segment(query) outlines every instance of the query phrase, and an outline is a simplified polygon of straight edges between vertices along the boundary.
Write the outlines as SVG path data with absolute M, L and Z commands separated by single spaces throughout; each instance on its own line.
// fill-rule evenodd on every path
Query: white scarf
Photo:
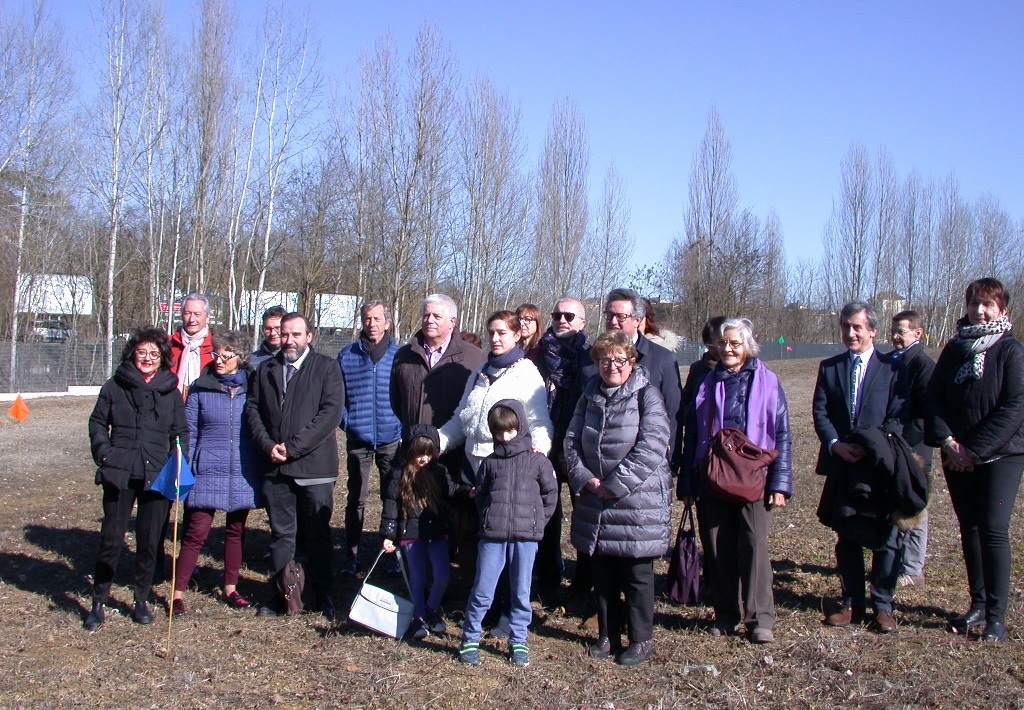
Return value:
M 191 337 L 182 329 L 180 335 L 184 346 L 178 364 L 177 374 L 178 384 L 178 389 L 184 392 L 186 387 L 190 386 L 200 375 L 201 367 L 201 360 L 200 349 L 209 332 L 208 327 L 204 328 Z

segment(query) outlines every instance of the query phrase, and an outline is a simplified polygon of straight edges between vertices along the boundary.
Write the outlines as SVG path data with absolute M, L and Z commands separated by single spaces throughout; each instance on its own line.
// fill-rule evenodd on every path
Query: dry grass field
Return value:
M 814 515 L 821 484 L 812 469 L 817 448 L 809 413 L 816 361 L 771 363 L 786 387 L 794 428 L 795 495 L 789 506 L 775 514 L 770 543 L 774 567 L 777 608 L 776 644 L 756 647 L 741 639 L 709 636 L 710 608 L 673 606 L 661 595 L 656 608 L 656 658 L 633 670 L 590 659 L 585 651 L 592 634 L 579 628 L 579 619 L 552 610 L 538 610 L 530 639 L 532 665 L 523 671 L 509 666 L 502 642 L 486 641 L 482 668 L 464 668 L 454 660 L 459 628 L 450 622 L 447 636 L 410 644 L 387 639 L 314 615 L 268 620 L 228 608 L 216 598 L 221 537 L 216 530 L 201 562 L 201 587 L 186 594 L 189 615 L 175 620 L 170 657 L 164 658 L 167 584 L 157 586 L 156 623 L 142 628 L 129 621 L 131 536 L 115 584 L 107 623 L 94 634 L 82 629 L 89 603 L 88 584 L 98 540 L 100 497 L 88 451 L 86 420 L 94 402 L 84 398 L 31 401 L 32 413 L 23 425 L 4 418 L 0 431 L 0 708 L 110 707 L 115 708 L 464 708 L 886 707 L 1024 707 L 1024 550 L 1020 511 L 1012 523 L 1015 566 L 1008 621 L 1010 642 L 997 647 L 945 632 L 946 615 L 966 609 L 966 586 L 955 523 L 941 476 L 934 481 L 927 590 L 900 589 L 897 599 L 898 634 L 882 637 L 861 628 L 839 629 L 822 626 L 823 614 L 834 610 L 839 587 L 834 571 L 834 534 L 820 525 Z M 268 530 L 264 513 L 253 513 L 240 591 L 256 601 L 266 599 Z M 355 581 L 337 580 L 334 602 L 346 610 L 356 590 Z M 337 489 L 335 526 L 342 524 L 344 485 Z M 365 529 L 376 531 L 379 502 L 372 502 Z M 656 565 L 662 584 L 667 562 Z

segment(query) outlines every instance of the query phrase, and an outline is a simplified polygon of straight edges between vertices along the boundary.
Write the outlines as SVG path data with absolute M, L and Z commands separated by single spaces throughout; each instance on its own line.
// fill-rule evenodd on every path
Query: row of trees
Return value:
M 742 314 L 753 318 L 765 339 L 836 340 L 833 312 L 852 297 L 918 307 L 927 315 L 933 343 L 950 335 L 966 280 L 992 273 L 1023 289 L 1024 231 L 991 196 L 968 203 L 952 176 L 936 181 L 913 172 L 901 179 L 884 149 L 874 156 L 855 142 L 841 167 L 841 191 L 823 235 L 823 258 L 787 264 L 779 219 L 741 208 L 723 123 L 714 109 L 692 161 L 682 230 L 660 263 L 625 274 L 634 247 L 626 189 L 613 164 L 593 191 L 586 122 L 571 99 L 557 102 L 537 163 L 527 161 L 527 142 L 516 101 L 483 77 L 463 78 L 456 57 L 435 27 L 424 26 L 406 55 L 386 36 L 362 55 L 349 85 L 324 73 L 311 19 L 270 4 L 258 26 L 246 30 L 227 0 L 199 0 L 190 35 L 181 41 L 170 33 L 157 0 L 97 0 L 94 31 L 83 74 L 76 74 L 61 24 L 37 0 L 21 12 L 0 7 L 0 198 L 0 321 L 10 337 L 10 362 L 15 361 L 19 323 L 18 283 L 25 274 L 54 273 L 87 276 L 95 289 L 95 334 L 112 337 L 140 324 L 173 321 L 158 306 L 194 289 L 215 296 L 218 321 L 232 328 L 245 323 L 249 291 L 296 292 L 300 309 L 315 317 L 316 294 L 344 293 L 388 302 L 401 338 L 416 327 L 418 302 L 427 292 L 446 291 L 458 299 L 464 328 L 479 331 L 493 309 L 532 300 L 545 307 L 569 293 L 594 303 L 613 286 L 629 283 L 647 296 L 673 303 L 662 320 L 693 339 L 711 314 Z
M 316 294 L 344 293 L 388 302 L 400 337 L 416 326 L 418 301 L 430 291 L 447 290 L 462 304 L 462 323 L 477 331 L 493 308 L 531 300 L 548 304 L 566 292 L 592 297 L 623 280 L 633 244 L 628 234 L 629 204 L 614 166 L 608 166 L 602 193 L 592 200 L 586 123 L 571 99 L 556 104 L 539 162 L 530 166 L 517 103 L 484 77 L 463 80 L 454 54 L 434 26 L 424 26 L 406 57 L 387 36 L 361 57 L 351 90 L 324 72 L 310 18 L 288 12 L 284 3 L 271 6 L 249 35 L 226 0 L 200 0 L 190 37 L 180 42 L 169 32 L 157 0 L 98 0 L 86 75 L 76 76 L 61 25 L 39 0 L 23 12 L 0 8 L 0 179 L 3 187 L 4 268 L 0 281 L 0 317 L 11 337 L 11 361 L 16 355 L 19 314 L 17 285 L 22 274 L 59 273 L 88 276 L 94 285 L 96 334 L 110 337 L 143 323 L 172 321 L 158 306 L 194 289 L 215 296 L 218 321 L 232 328 L 247 320 L 247 291 L 296 292 L 300 309 L 315 317 Z

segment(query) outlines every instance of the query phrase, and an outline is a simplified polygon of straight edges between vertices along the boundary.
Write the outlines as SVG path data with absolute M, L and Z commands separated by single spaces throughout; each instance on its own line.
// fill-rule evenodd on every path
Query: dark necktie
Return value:
M 855 423 L 858 409 L 859 384 L 862 362 L 861 357 L 858 355 L 853 358 L 853 363 L 851 369 L 850 392 L 850 406 L 851 422 Z

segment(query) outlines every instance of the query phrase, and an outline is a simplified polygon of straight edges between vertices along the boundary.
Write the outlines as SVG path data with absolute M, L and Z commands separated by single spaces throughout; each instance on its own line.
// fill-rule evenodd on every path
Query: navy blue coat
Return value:
M 719 363 L 713 370 L 704 374 L 709 387 L 719 381 L 725 382 L 726 397 L 723 418 L 726 423 L 747 433 L 750 386 L 756 371 L 758 360 L 750 357 L 739 374 L 733 375 Z M 792 469 L 791 436 L 787 401 L 781 383 L 779 383 L 775 423 L 775 448 L 779 453 L 777 457 L 768 467 L 765 489 L 766 493 L 778 492 L 790 497 L 792 493 Z M 695 461 L 698 436 L 697 409 L 691 406 L 688 410 L 684 439 L 684 447 L 677 485 L 678 497 L 705 495 L 700 478 L 703 461 Z M 698 382 L 693 391 L 694 401 L 703 382 Z
M 868 363 L 861 387 L 859 412 L 855 422 L 851 420 L 849 402 L 850 358 L 849 350 L 820 362 L 813 398 L 812 412 L 815 430 L 821 443 L 816 469 L 817 474 L 826 475 L 844 468 L 846 462 L 829 452 L 828 443 L 834 439 L 845 443 L 850 432 L 857 426 L 883 426 L 889 431 L 901 434 L 909 413 L 909 397 L 907 377 L 904 364 L 879 355 L 875 348 Z
M 391 341 L 384 356 L 375 364 L 364 348 L 360 339 L 340 350 L 337 358 L 345 384 L 345 402 L 341 427 L 349 438 L 368 444 L 375 449 L 381 445 L 390 444 L 401 437 L 401 423 L 391 407 L 390 390 L 392 365 L 399 346 Z
M 208 366 L 190 388 L 185 409 L 191 440 L 193 444 L 190 464 L 197 481 L 186 500 L 189 508 L 232 511 L 262 507 L 262 500 L 259 467 L 259 458 L 248 429 L 242 421 L 247 396 L 245 386 L 227 388 L 219 382 Z

